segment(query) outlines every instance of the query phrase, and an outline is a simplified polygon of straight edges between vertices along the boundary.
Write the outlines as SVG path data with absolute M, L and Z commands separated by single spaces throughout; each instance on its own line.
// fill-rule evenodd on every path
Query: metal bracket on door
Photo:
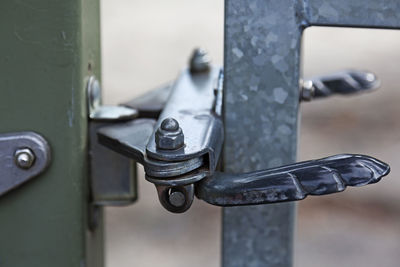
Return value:
M 16 132 L 14 133 L 8 133 L 0 134 L 0 196 L 22 185 L 31 179 L 39 176 L 49 166 L 51 158 L 49 145 L 45 139 L 39 134 L 32 132 Z

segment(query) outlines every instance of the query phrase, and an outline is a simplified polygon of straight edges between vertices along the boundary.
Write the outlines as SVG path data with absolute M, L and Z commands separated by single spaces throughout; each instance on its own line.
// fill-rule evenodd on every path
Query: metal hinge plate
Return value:
M 19 132 L 15 133 L 10 133 L 0 134 L 0 196 L 19 186 L 42 173 L 46 169 L 50 162 L 51 157 L 50 152 L 50 148 L 46 140 L 39 134 L 32 132 Z

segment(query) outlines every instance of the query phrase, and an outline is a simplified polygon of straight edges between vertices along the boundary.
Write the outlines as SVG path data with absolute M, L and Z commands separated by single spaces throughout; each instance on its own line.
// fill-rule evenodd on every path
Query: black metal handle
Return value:
M 355 70 L 351 70 L 347 71 L 344 71 L 328 75 L 318 76 L 302 82 L 301 95 L 300 93 L 301 100 L 308 101 L 312 99 L 325 97 L 337 94 L 347 95 L 371 90 L 376 89 L 380 86 L 380 82 L 377 78 L 376 75 L 370 72 L 367 72 Z
M 197 185 L 197 189 L 196 193 L 197 197 L 211 204 L 221 206 L 230 206 L 263 204 L 287 201 L 303 200 L 308 195 L 321 195 L 334 193 L 343 191 L 348 186 L 361 186 L 378 182 L 382 177 L 387 175 L 390 171 L 389 165 L 370 156 L 347 154 L 342 154 L 321 159 L 302 162 L 276 168 L 241 174 L 230 174 L 218 172 L 211 176 L 200 181 Z

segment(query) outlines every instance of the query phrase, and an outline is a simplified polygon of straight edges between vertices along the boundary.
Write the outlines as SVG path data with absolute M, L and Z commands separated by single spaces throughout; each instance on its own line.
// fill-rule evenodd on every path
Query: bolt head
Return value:
M 184 194 L 182 192 L 178 191 L 173 191 L 175 192 L 171 192 L 169 196 L 169 200 L 170 204 L 176 207 L 182 207 L 185 203 L 186 199 Z
M 35 159 L 35 156 L 33 152 L 28 148 L 24 148 L 22 149 L 18 149 L 15 153 L 15 159 L 16 165 L 20 168 L 24 169 L 28 169 L 32 167 L 34 163 Z
M 179 124 L 175 119 L 171 118 L 167 118 L 165 119 L 164 119 L 160 126 L 157 130 L 155 134 L 155 140 L 157 148 L 157 149 L 174 150 L 181 148 L 184 144 L 184 135 L 182 130 L 179 126 Z
M 192 73 L 205 72 L 209 71 L 211 61 L 209 56 L 206 50 L 199 48 L 198 48 L 194 50 L 190 60 L 190 70 Z

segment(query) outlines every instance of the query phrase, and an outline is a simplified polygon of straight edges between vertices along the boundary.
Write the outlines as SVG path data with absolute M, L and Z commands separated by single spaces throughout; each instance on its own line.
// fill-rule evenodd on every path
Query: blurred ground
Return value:
M 299 144 L 299 159 L 308 159 L 346 152 L 370 154 L 391 164 L 392 172 L 385 180 L 374 186 L 352 189 L 340 194 L 324 197 L 312 197 L 300 203 L 298 211 L 296 250 L 296 267 L 337 266 L 371 266 L 390 267 L 400 265 L 400 181 L 397 177 L 400 164 L 400 122 L 399 87 L 400 35 L 397 31 L 324 28 L 310 28 L 305 32 L 303 46 L 303 65 L 305 77 L 348 68 L 359 68 L 373 71 L 382 79 L 382 88 L 373 93 L 348 98 L 336 97 L 322 101 L 302 104 L 301 128 Z M 209 50 L 215 63 L 222 64 L 223 52 L 223 1 L 207 0 L 200 1 L 188 0 L 151 1 L 137 0 L 102 1 L 103 86 L 105 102 L 115 104 L 131 98 L 174 78 L 185 65 L 193 47 L 202 46 Z M 146 267 L 161 265 L 178 267 L 219 266 L 220 242 L 220 209 L 197 201 L 187 213 L 178 215 L 168 213 L 159 205 L 154 187 L 140 177 L 140 202 L 127 208 L 108 208 L 106 214 L 106 231 L 107 267 L 139 266 Z

